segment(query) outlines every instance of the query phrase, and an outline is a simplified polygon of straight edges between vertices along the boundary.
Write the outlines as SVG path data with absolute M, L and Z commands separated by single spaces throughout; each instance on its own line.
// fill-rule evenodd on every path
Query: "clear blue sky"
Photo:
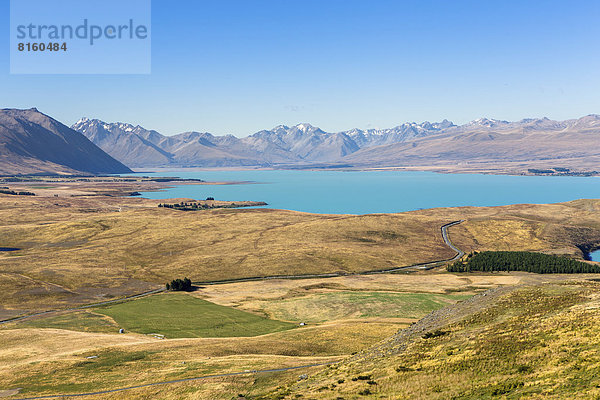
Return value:
M 9 0 L 0 0 L 0 107 L 37 108 L 69 125 L 83 116 L 137 124 L 168 134 L 191 130 L 242 136 L 280 124 L 312 123 L 328 131 L 375 127 L 391 127 L 404 122 L 449 119 L 459 124 L 481 117 L 515 120 L 527 117 L 573 118 L 600 111 L 600 1 L 582 1 L 479 1 L 295 0 L 153 0 L 152 5 L 152 73 L 148 75 L 9 75 Z

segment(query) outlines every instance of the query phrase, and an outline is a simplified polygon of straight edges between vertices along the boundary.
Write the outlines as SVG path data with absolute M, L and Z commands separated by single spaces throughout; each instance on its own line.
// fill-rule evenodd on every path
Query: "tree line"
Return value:
M 26 191 L 19 191 L 19 192 L 11 190 L 7 190 L 8 188 L 4 189 L 0 189 L 0 193 L 2 194 L 13 195 L 20 195 L 31 196 L 35 196 L 35 193 Z
M 170 204 L 166 203 L 160 203 L 157 207 L 164 208 L 169 208 L 184 211 L 193 211 L 210 209 L 223 208 L 236 208 L 240 206 L 234 203 L 226 204 L 210 204 L 194 202 L 181 202 L 179 203 Z M 214 200 L 214 198 L 210 197 L 206 201 Z
M 520 271 L 545 274 L 550 273 L 600 273 L 600 268 L 596 265 L 583 262 L 563 256 L 558 256 L 532 252 L 518 251 L 484 251 L 469 254 L 464 262 L 460 260 L 447 266 L 448 272 L 493 271 Z
M 196 203 L 183 202 L 179 203 L 176 203 L 172 204 L 162 203 L 157 206 L 159 207 L 170 208 L 174 209 L 185 210 L 191 210 L 204 209 L 217 208 L 213 205 L 210 205 L 202 203 Z

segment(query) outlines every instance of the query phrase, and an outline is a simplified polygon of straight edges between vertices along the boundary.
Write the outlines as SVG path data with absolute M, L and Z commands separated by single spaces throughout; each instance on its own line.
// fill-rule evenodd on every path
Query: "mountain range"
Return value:
M 0 175 L 31 174 L 90 174 L 121 173 L 132 172 L 129 168 L 107 154 L 84 136 L 52 118 L 34 108 L 26 110 L 6 109 L 0 109 Z
M 72 126 L 116 159 L 131 167 L 282 167 L 345 166 L 361 168 L 389 167 L 431 169 L 446 171 L 492 171 L 500 169 L 521 172 L 530 168 L 551 168 L 555 167 L 591 171 L 600 162 L 600 115 L 589 115 L 578 119 L 555 121 L 545 118 L 524 119 L 516 122 L 482 118 L 458 126 L 447 120 L 440 122 L 407 123 L 388 129 L 353 130 L 330 133 L 306 123 L 290 127 L 282 125 L 241 138 L 232 135 L 216 136 L 206 132 L 187 132 L 172 136 L 165 136 L 156 131 L 125 123 L 108 123 L 95 119 L 83 118 Z
M 600 169 L 600 115 L 589 115 L 581 118 L 563 121 L 554 121 L 547 118 L 529 119 L 513 122 L 485 119 L 480 119 L 461 126 L 452 127 L 433 137 L 401 143 L 363 149 L 344 158 L 344 162 L 358 167 L 375 165 L 379 167 L 402 166 L 420 167 L 425 166 L 435 169 L 439 165 L 441 170 L 493 172 L 497 171 L 518 173 L 532 169 L 548 169 L 596 172 Z
M 600 169 L 600 116 L 594 115 L 563 121 L 554 121 L 547 118 L 524 119 L 514 122 L 483 118 L 459 126 L 447 120 L 437 123 L 407 123 L 388 129 L 353 130 L 330 133 L 306 123 L 290 127 L 282 125 L 241 138 L 232 135 L 216 136 L 209 133 L 192 131 L 170 136 L 127 123 L 108 123 L 95 119 L 82 118 L 70 128 L 37 110 L 1 109 L 0 114 L 0 175 L 29 174 L 98 174 L 131 172 L 130 168 L 175 167 L 356 168 L 360 169 L 381 168 L 432 170 L 446 172 L 539 173 L 535 171 L 549 171 L 553 173 L 598 174 Z
M 318 162 L 334 162 L 365 148 L 403 142 L 441 133 L 455 125 L 446 120 L 440 123 L 407 123 L 390 129 L 374 130 L 365 130 L 355 129 L 343 132 L 329 133 L 307 123 L 300 124 L 290 127 L 281 124 L 270 130 L 263 130 L 243 138 L 238 138 L 232 135 L 216 136 L 206 132 L 187 132 L 172 136 L 165 136 L 156 131 L 124 123 L 107 123 L 97 119 L 82 118 L 71 127 L 80 132 L 115 158 L 132 167 L 158 167 L 163 166 L 186 167 L 255 166 L 272 166 L 280 164 L 308 164 Z

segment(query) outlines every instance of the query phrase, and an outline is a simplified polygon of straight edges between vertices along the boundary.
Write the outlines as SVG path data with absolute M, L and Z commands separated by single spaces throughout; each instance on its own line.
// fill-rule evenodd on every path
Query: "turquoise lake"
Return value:
M 600 250 L 597 250 L 590 253 L 590 259 L 593 261 L 600 262 Z
M 207 181 L 248 181 L 254 183 L 229 185 L 179 185 L 162 192 L 144 192 L 142 196 L 154 199 L 184 197 L 198 199 L 213 197 L 218 200 L 240 201 L 245 200 L 267 202 L 269 207 L 316 213 L 357 214 L 398 212 L 436 207 L 463 206 L 491 206 L 521 203 L 553 203 L 585 198 L 600 198 L 600 177 L 556 177 L 467 174 L 442 174 L 426 172 L 372 171 L 290 171 L 282 170 L 214 171 L 181 171 L 177 170 L 135 174 L 147 176 L 174 176 L 182 178 L 195 178 Z

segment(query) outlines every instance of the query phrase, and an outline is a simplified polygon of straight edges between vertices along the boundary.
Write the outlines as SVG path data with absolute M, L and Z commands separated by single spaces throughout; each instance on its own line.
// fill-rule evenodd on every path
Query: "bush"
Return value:
M 165 286 L 167 290 L 176 291 L 191 291 L 192 289 L 192 283 L 190 279 L 186 277 L 187 278 L 181 279 L 175 279 L 165 285 Z
M 427 339 L 432 338 L 443 336 L 449 333 L 446 331 L 439 330 L 435 330 L 435 331 L 428 332 L 423 335 L 422 336 L 423 339 Z
M 520 373 L 530 373 L 533 369 L 531 366 L 527 365 L 518 365 L 517 368 L 517 372 Z
M 525 386 L 523 382 L 510 382 L 508 383 L 498 384 L 496 388 L 492 390 L 491 395 L 494 396 L 500 396 L 508 393 L 515 389 Z

